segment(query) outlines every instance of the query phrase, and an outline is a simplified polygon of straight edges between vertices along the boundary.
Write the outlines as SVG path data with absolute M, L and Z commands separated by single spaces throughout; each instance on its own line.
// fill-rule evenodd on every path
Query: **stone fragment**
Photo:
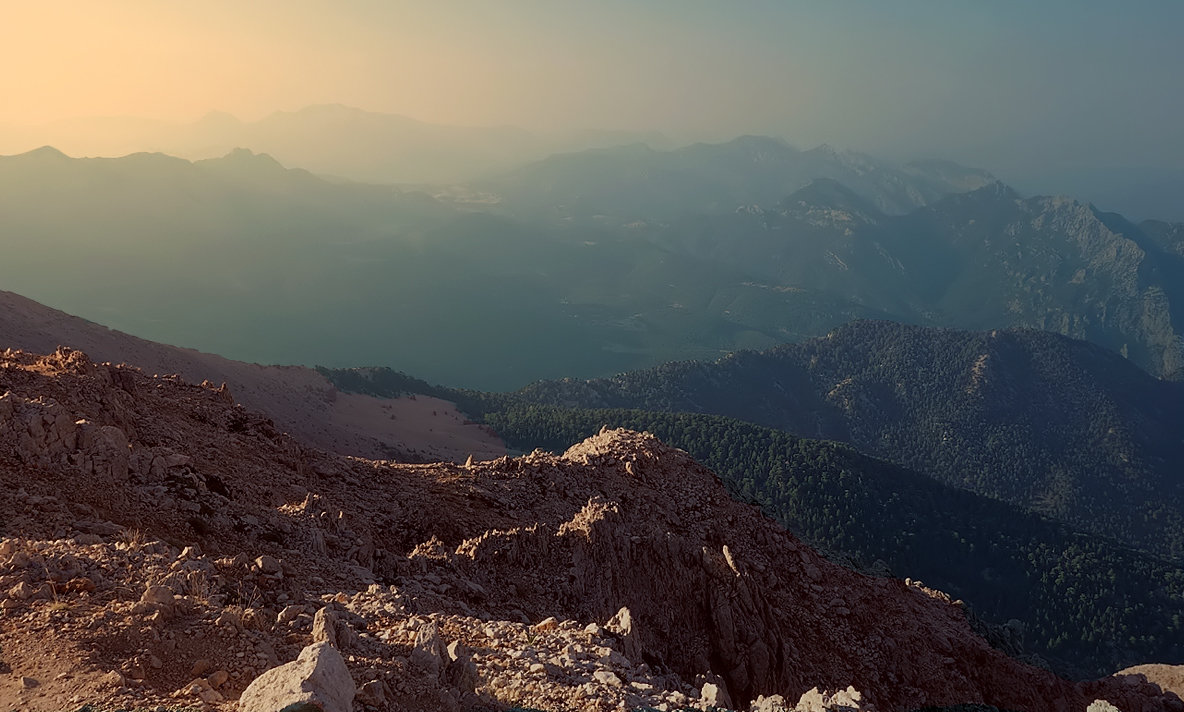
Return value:
M 799 712 L 857 712 L 864 709 L 861 693 L 851 686 L 845 690 L 833 691 L 823 691 L 816 687 L 802 694 L 796 707 Z
M 120 687 L 124 685 L 125 681 L 124 676 L 119 672 L 114 670 L 105 674 L 100 680 L 101 684 L 108 687 Z
M 478 671 L 470 650 L 459 641 L 454 641 L 446 647 L 447 666 L 445 672 L 445 679 L 448 685 L 464 693 L 473 693 L 480 682 Z
M 720 685 L 709 682 L 702 685 L 700 694 L 700 698 L 704 703 L 710 707 L 725 708 L 732 708 L 732 702 L 730 697 Z
M 262 555 L 255 560 L 256 567 L 265 575 L 275 575 L 282 573 L 282 568 L 279 561 L 268 555 Z
M 175 596 L 172 590 L 166 586 L 149 586 L 145 591 L 141 598 L 141 602 L 156 604 L 171 609 L 175 603 Z
M 635 629 L 631 612 L 628 607 L 623 607 L 603 626 L 606 630 L 620 638 L 622 653 L 631 661 L 640 661 L 642 657 L 642 651 L 638 635 Z
M 244 628 L 252 630 L 265 631 L 271 630 L 274 626 L 275 620 L 275 615 L 274 611 L 267 609 L 248 608 L 244 610 L 242 617 L 242 624 Z
M 784 697 L 780 695 L 774 695 L 768 696 L 760 695 L 752 703 L 750 708 L 751 712 L 793 712 L 787 705 Z
M 356 689 L 342 656 L 334 647 L 325 641 L 305 647 L 295 661 L 268 670 L 253 681 L 243 692 L 239 702 L 239 712 L 276 712 L 280 710 L 315 710 L 319 712 L 351 712 Z
M 215 625 L 238 629 L 242 629 L 242 616 L 240 612 L 232 608 L 227 608 L 222 611 L 215 620 Z
M 385 686 L 383 682 L 378 680 L 372 680 L 362 685 L 358 690 L 356 699 L 360 703 L 374 707 L 382 707 L 385 703 Z
M 314 616 L 311 634 L 314 643 L 325 642 L 337 648 L 342 648 L 344 642 L 339 632 L 345 624 L 335 610 L 328 605 L 318 610 Z
M 442 674 L 447 663 L 447 653 L 438 633 L 438 626 L 434 621 L 421 626 L 417 632 L 410 659 L 411 663 L 426 672 L 429 676 L 438 678 Z
M 64 590 L 69 593 L 93 593 L 96 589 L 96 585 L 93 580 L 88 577 L 76 577 L 67 582 L 64 587 Z
M 280 611 L 277 617 L 277 624 L 281 625 L 285 625 L 295 620 L 299 615 L 305 611 L 304 606 L 298 605 L 288 605 Z
M 620 678 L 614 673 L 608 670 L 598 670 L 593 673 L 593 678 L 597 681 L 609 685 L 617 687 L 623 684 Z

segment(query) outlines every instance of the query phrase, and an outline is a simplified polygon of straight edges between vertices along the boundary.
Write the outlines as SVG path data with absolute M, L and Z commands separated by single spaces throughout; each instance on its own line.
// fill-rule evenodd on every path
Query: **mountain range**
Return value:
M 575 151 L 635 142 L 664 146 L 669 141 L 656 132 L 596 131 L 532 131 L 509 126 L 471 127 L 432 124 L 396 114 L 377 113 L 334 103 L 275 112 L 255 121 L 244 121 L 223 112 L 213 112 L 192 123 L 113 117 L 63 120 L 39 126 L 0 126 L 0 153 L 20 153 L 49 143 L 73 155 L 112 157 L 143 152 L 158 152 L 194 159 L 217 157 L 239 147 L 270 154 L 289 165 L 299 166 L 319 174 L 360 182 L 381 183 L 457 183 L 505 170 L 563 151 Z
M 851 157 L 835 152 L 797 152 L 774 141 L 776 160 L 756 161 L 768 140 L 751 139 L 675 152 L 641 151 L 690 168 L 669 178 L 674 200 L 653 211 L 685 211 L 667 221 L 555 220 L 507 194 L 481 205 L 384 187 L 333 183 L 245 150 L 197 163 L 150 153 L 115 159 L 71 159 L 49 148 L 0 160 L 0 212 L 8 249 L 0 273 L 6 287 L 69 312 L 157 341 L 179 343 L 243 360 L 349 366 L 361 363 L 396 366 L 440 383 L 506 390 L 539 378 L 606 375 L 684 358 L 712 358 L 741 348 L 764 348 L 825 333 L 852 318 L 875 318 L 977 329 L 1022 326 L 1054 330 L 1116 349 L 1157 376 L 1178 377 L 1181 361 L 1179 225 L 1151 222 L 1138 226 L 1065 198 L 1022 198 L 999 183 L 941 198 L 933 180 L 902 167 L 870 170 L 861 191 L 824 178 L 761 207 L 751 190 L 774 173 L 785 175 L 783 188 L 816 169 L 852 175 Z M 566 173 L 597 182 L 599 153 L 557 158 Z M 970 187 L 989 177 L 968 169 L 942 168 L 944 191 Z M 922 205 L 902 215 L 882 211 L 890 195 L 913 196 Z M 685 192 L 678 182 L 709 174 L 714 164 L 727 179 Z M 907 191 L 884 192 L 903 181 Z
M 559 220 L 593 220 L 598 223 L 665 222 L 690 214 L 730 213 L 740 206 L 771 206 L 818 178 L 842 182 L 886 213 L 905 213 L 952 193 L 975 190 L 996 180 L 989 173 L 950 162 L 922 161 L 899 165 L 852 151 L 840 151 L 826 145 L 809 150 L 799 150 L 778 139 L 762 136 L 743 136 L 722 144 L 700 143 L 673 150 L 661 150 L 642 144 L 555 155 L 473 184 L 477 189 L 496 195 L 515 214 Z

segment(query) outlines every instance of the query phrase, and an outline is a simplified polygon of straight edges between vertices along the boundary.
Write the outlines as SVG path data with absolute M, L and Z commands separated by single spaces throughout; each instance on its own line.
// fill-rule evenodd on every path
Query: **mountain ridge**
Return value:
M 607 430 L 564 453 L 455 465 L 404 466 L 328 455 L 302 445 L 213 389 L 92 361 L 65 347 L 46 356 L 6 350 L 0 357 L 5 392 L 0 403 L 0 500 L 15 517 L 5 520 L 4 621 L 0 626 L 6 662 L 26 683 L 1 682 L 0 698 L 44 710 L 72 695 L 131 707 L 194 700 L 227 712 L 264 677 L 298 673 L 284 661 L 342 651 L 333 679 L 348 703 L 359 689 L 368 700 L 434 711 L 485 704 L 604 710 L 658 704 L 741 707 L 839 690 L 885 712 L 974 700 L 1021 710 L 1081 709 L 1099 696 L 1131 709 L 1178 712 L 1182 702 L 1137 679 L 1071 683 L 1011 660 L 974 635 L 957 603 L 918 584 L 866 577 L 830 564 L 748 506 L 729 501 L 715 475 L 647 434 Z M 45 641 L 55 645 L 57 657 L 39 655 Z
M 741 352 L 712 363 L 682 362 L 607 379 L 539 382 L 516 394 L 527 400 L 566 407 L 621 408 L 715 413 L 811 437 L 832 438 L 934 476 L 941 481 L 1036 509 L 1086 530 L 1120 537 L 1145 548 L 1178 557 L 1184 552 L 1184 521 L 1179 521 L 1183 484 L 1169 466 L 1179 460 L 1184 443 L 1172 434 L 1184 418 L 1180 386 L 1156 380 L 1111 351 L 1044 331 L 1018 330 L 978 333 L 876 322 L 855 322 L 803 343 L 780 346 L 766 352 Z
M 0 152 L 22 152 L 40 143 L 60 143 L 68 153 L 109 156 L 147 151 L 177 154 L 195 160 L 223 154 L 239 145 L 273 155 L 286 164 L 296 165 L 318 174 L 364 182 L 392 184 L 457 183 L 542 158 L 551 153 L 641 140 L 663 145 L 668 141 L 658 132 L 576 130 L 564 132 L 533 131 L 511 126 L 472 127 L 435 124 L 401 115 L 369 111 L 340 104 L 326 104 L 270 113 L 255 121 L 245 121 L 224 112 L 211 112 L 190 123 L 115 117 L 66 120 L 39 126 L 7 126 L 0 138 Z
M 416 408 L 408 410 L 409 403 L 341 394 L 322 374 L 301 366 L 267 366 L 238 362 L 212 354 L 150 342 L 47 307 L 13 293 L 0 291 L 0 349 L 16 349 L 50 353 L 66 342 L 86 350 L 98 360 L 136 364 L 150 373 L 177 374 L 195 383 L 208 382 L 227 385 L 233 397 L 271 417 L 278 426 L 312 445 L 343 454 L 408 460 L 439 459 L 463 459 L 473 452 L 490 457 L 505 452 L 500 442 L 474 427 L 462 426 L 453 430 L 448 417 L 453 404 L 426 398 L 422 405 L 432 404 L 445 415 L 431 418 L 444 436 L 449 433 L 458 441 L 453 445 L 422 432 L 416 423 L 425 416 Z M 405 418 L 401 422 L 392 417 L 396 405 Z
M 506 208 L 519 214 L 543 215 L 549 219 L 606 220 L 623 224 L 633 220 L 671 221 L 685 214 L 728 212 L 738 205 L 772 205 L 816 178 L 832 178 L 849 184 L 887 213 L 903 213 L 937 199 L 947 193 L 978 186 L 994 177 L 983 171 L 945 162 L 937 172 L 924 162 L 903 167 L 850 151 L 838 151 L 826 146 L 804 151 L 769 136 L 742 136 L 723 143 L 699 143 L 672 150 L 639 148 L 559 154 L 476 183 L 476 188 L 500 195 Z

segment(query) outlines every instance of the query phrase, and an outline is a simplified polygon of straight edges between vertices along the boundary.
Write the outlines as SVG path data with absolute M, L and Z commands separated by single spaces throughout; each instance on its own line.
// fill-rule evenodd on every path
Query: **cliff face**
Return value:
M 342 690 L 358 688 L 358 701 L 379 709 L 464 709 L 522 704 L 545 709 L 609 709 L 688 704 L 777 709 L 776 694 L 809 708 L 837 689 L 856 707 L 893 711 L 976 701 L 1018 710 L 1080 710 L 1099 697 L 1126 711 L 1184 708 L 1142 680 L 1070 683 L 1006 657 L 973 634 L 958 604 L 918 584 L 863 576 L 828 562 L 750 507 L 730 500 L 715 475 L 645 433 L 607 430 L 559 456 L 541 453 L 463 465 L 398 465 L 329 455 L 293 441 L 264 418 L 233 404 L 231 392 L 91 362 L 79 352 L 63 350 L 46 357 L 11 351 L 0 354 L 0 610 L 0 657 L 13 673 L 0 681 L 0 702 L 47 710 L 96 701 L 139 707 L 181 700 L 229 710 L 256 676 L 293 659 L 311 642 L 328 642 L 344 655 Z

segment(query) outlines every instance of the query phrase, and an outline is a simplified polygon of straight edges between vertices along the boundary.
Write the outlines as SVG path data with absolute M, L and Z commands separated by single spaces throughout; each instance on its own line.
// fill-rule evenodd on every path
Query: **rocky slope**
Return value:
M 0 677 L 0 705 L 52 711 L 89 701 L 139 707 L 180 702 L 225 709 L 261 710 L 305 674 L 330 709 L 358 709 L 487 709 L 519 704 L 545 709 L 619 709 L 646 705 L 780 709 L 785 698 L 808 710 L 837 705 L 887 711 L 974 701 L 1019 710 L 1082 710 L 1097 697 L 1128 710 L 1184 709 L 1184 704 L 1136 678 L 1072 684 L 1007 658 L 973 634 L 958 604 L 918 584 L 864 576 L 827 562 L 752 508 L 729 500 L 715 475 L 645 433 L 605 431 L 559 456 L 544 454 L 461 465 L 398 465 L 325 454 L 278 432 L 271 421 L 234 404 L 228 390 L 146 375 L 129 367 L 94 364 L 81 353 L 63 349 L 44 357 L 11 350 L 0 355 L 0 611 L 0 657 L 10 673 Z
M 227 359 L 217 355 L 147 341 L 50 308 L 11 292 L 0 291 L 0 347 L 47 353 L 68 342 L 99 360 L 134 363 L 149 373 L 176 374 L 191 382 L 226 383 L 241 403 L 272 418 L 277 427 L 314 446 L 344 454 L 376 458 L 424 461 L 464 459 L 471 453 L 492 458 L 505 452 L 498 438 L 479 428 L 465 425 L 450 403 L 439 401 L 415 401 L 342 394 L 324 376 L 313 369 L 297 366 L 266 366 Z

